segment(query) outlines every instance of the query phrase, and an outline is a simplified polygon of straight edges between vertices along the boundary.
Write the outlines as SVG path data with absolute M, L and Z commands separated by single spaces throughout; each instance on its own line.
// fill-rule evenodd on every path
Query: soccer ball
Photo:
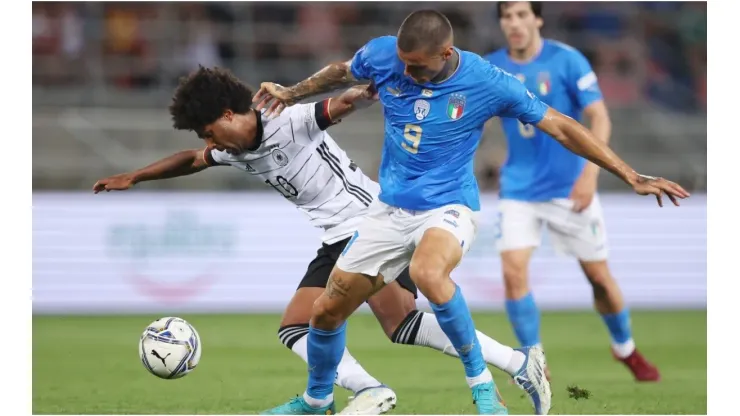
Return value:
M 141 361 L 146 369 L 155 376 L 165 379 L 174 379 L 183 377 L 195 369 L 201 357 L 202 347 L 199 335 L 193 326 L 183 319 L 175 317 L 164 317 L 151 323 L 142 334 L 139 345 L 139 350 Z

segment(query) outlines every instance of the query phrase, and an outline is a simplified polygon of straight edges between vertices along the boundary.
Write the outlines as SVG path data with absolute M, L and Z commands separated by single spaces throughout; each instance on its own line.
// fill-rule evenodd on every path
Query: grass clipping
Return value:
M 586 389 L 583 389 L 575 385 L 571 385 L 567 387 L 567 390 L 570 398 L 577 400 L 584 399 L 590 399 L 591 395 L 590 391 Z

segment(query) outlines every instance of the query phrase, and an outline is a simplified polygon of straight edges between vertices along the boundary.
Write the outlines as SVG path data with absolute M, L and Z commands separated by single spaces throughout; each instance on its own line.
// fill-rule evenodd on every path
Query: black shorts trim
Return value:
M 305 287 L 314 287 L 325 288 L 332 270 L 343 250 L 350 238 L 348 238 L 330 245 L 324 244 L 318 250 L 315 258 L 309 263 L 306 273 L 298 285 L 298 289 Z M 410 277 L 408 267 L 401 272 L 397 280 L 399 285 L 413 294 L 415 299 L 419 298 L 417 288 Z

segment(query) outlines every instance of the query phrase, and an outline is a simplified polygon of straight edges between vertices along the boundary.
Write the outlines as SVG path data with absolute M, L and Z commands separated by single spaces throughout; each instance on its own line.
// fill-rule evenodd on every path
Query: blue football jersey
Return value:
M 522 83 L 489 63 L 477 54 L 459 50 L 460 61 L 457 70 L 444 82 L 419 84 L 404 74 L 405 65 L 397 56 L 396 36 L 386 36 L 371 40 L 354 55 L 350 68 L 355 78 L 375 82 L 384 113 L 384 141 L 379 172 L 380 200 L 388 205 L 413 210 L 428 210 L 451 204 L 462 204 L 477 212 L 480 208 L 478 184 L 473 171 L 473 157 L 479 143 L 485 122 L 494 115 L 519 119 L 524 123 L 539 123 L 548 107 L 526 89 Z
M 575 182 L 584 168 L 586 160 L 568 150 L 547 134 L 531 126 L 527 126 L 512 118 L 501 118 L 502 125 L 508 146 L 508 157 L 501 170 L 500 193 L 502 198 L 530 201 L 544 201 L 568 197 Z M 552 40 L 545 40 L 539 55 L 526 63 L 518 63 L 510 59 L 506 49 L 501 49 L 485 57 L 488 61 L 517 77 L 544 102 L 565 115 L 580 121 L 583 109 L 593 102 L 603 99 L 596 76 L 585 57 L 572 47 Z

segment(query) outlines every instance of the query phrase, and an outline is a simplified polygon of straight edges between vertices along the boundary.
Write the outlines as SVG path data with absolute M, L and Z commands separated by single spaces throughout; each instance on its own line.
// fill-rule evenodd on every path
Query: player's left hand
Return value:
M 679 185 L 671 181 L 658 177 L 653 177 L 645 175 L 638 175 L 637 181 L 633 184 L 633 188 L 638 195 L 655 195 L 659 206 L 663 206 L 662 196 L 664 192 L 675 206 L 679 206 L 678 198 L 683 199 L 688 197 L 691 195 Z
M 283 111 L 285 107 L 295 104 L 292 94 L 289 89 L 279 84 L 270 82 L 262 82 L 260 88 L 253 98 L 253 103 L 257 103 L 256 110 L 260 110 L 266 108 L 265 116 L 270 116 L 271 114 L 278 115 Z
M 574 185 L 569 197 L 569 199 L 573 201 L 573 205 L 572 210 L 575 212 L 581 212 L 587 209 L 593 201 L 597 188 L 597 180 L 590 176 L 581 175 Z

